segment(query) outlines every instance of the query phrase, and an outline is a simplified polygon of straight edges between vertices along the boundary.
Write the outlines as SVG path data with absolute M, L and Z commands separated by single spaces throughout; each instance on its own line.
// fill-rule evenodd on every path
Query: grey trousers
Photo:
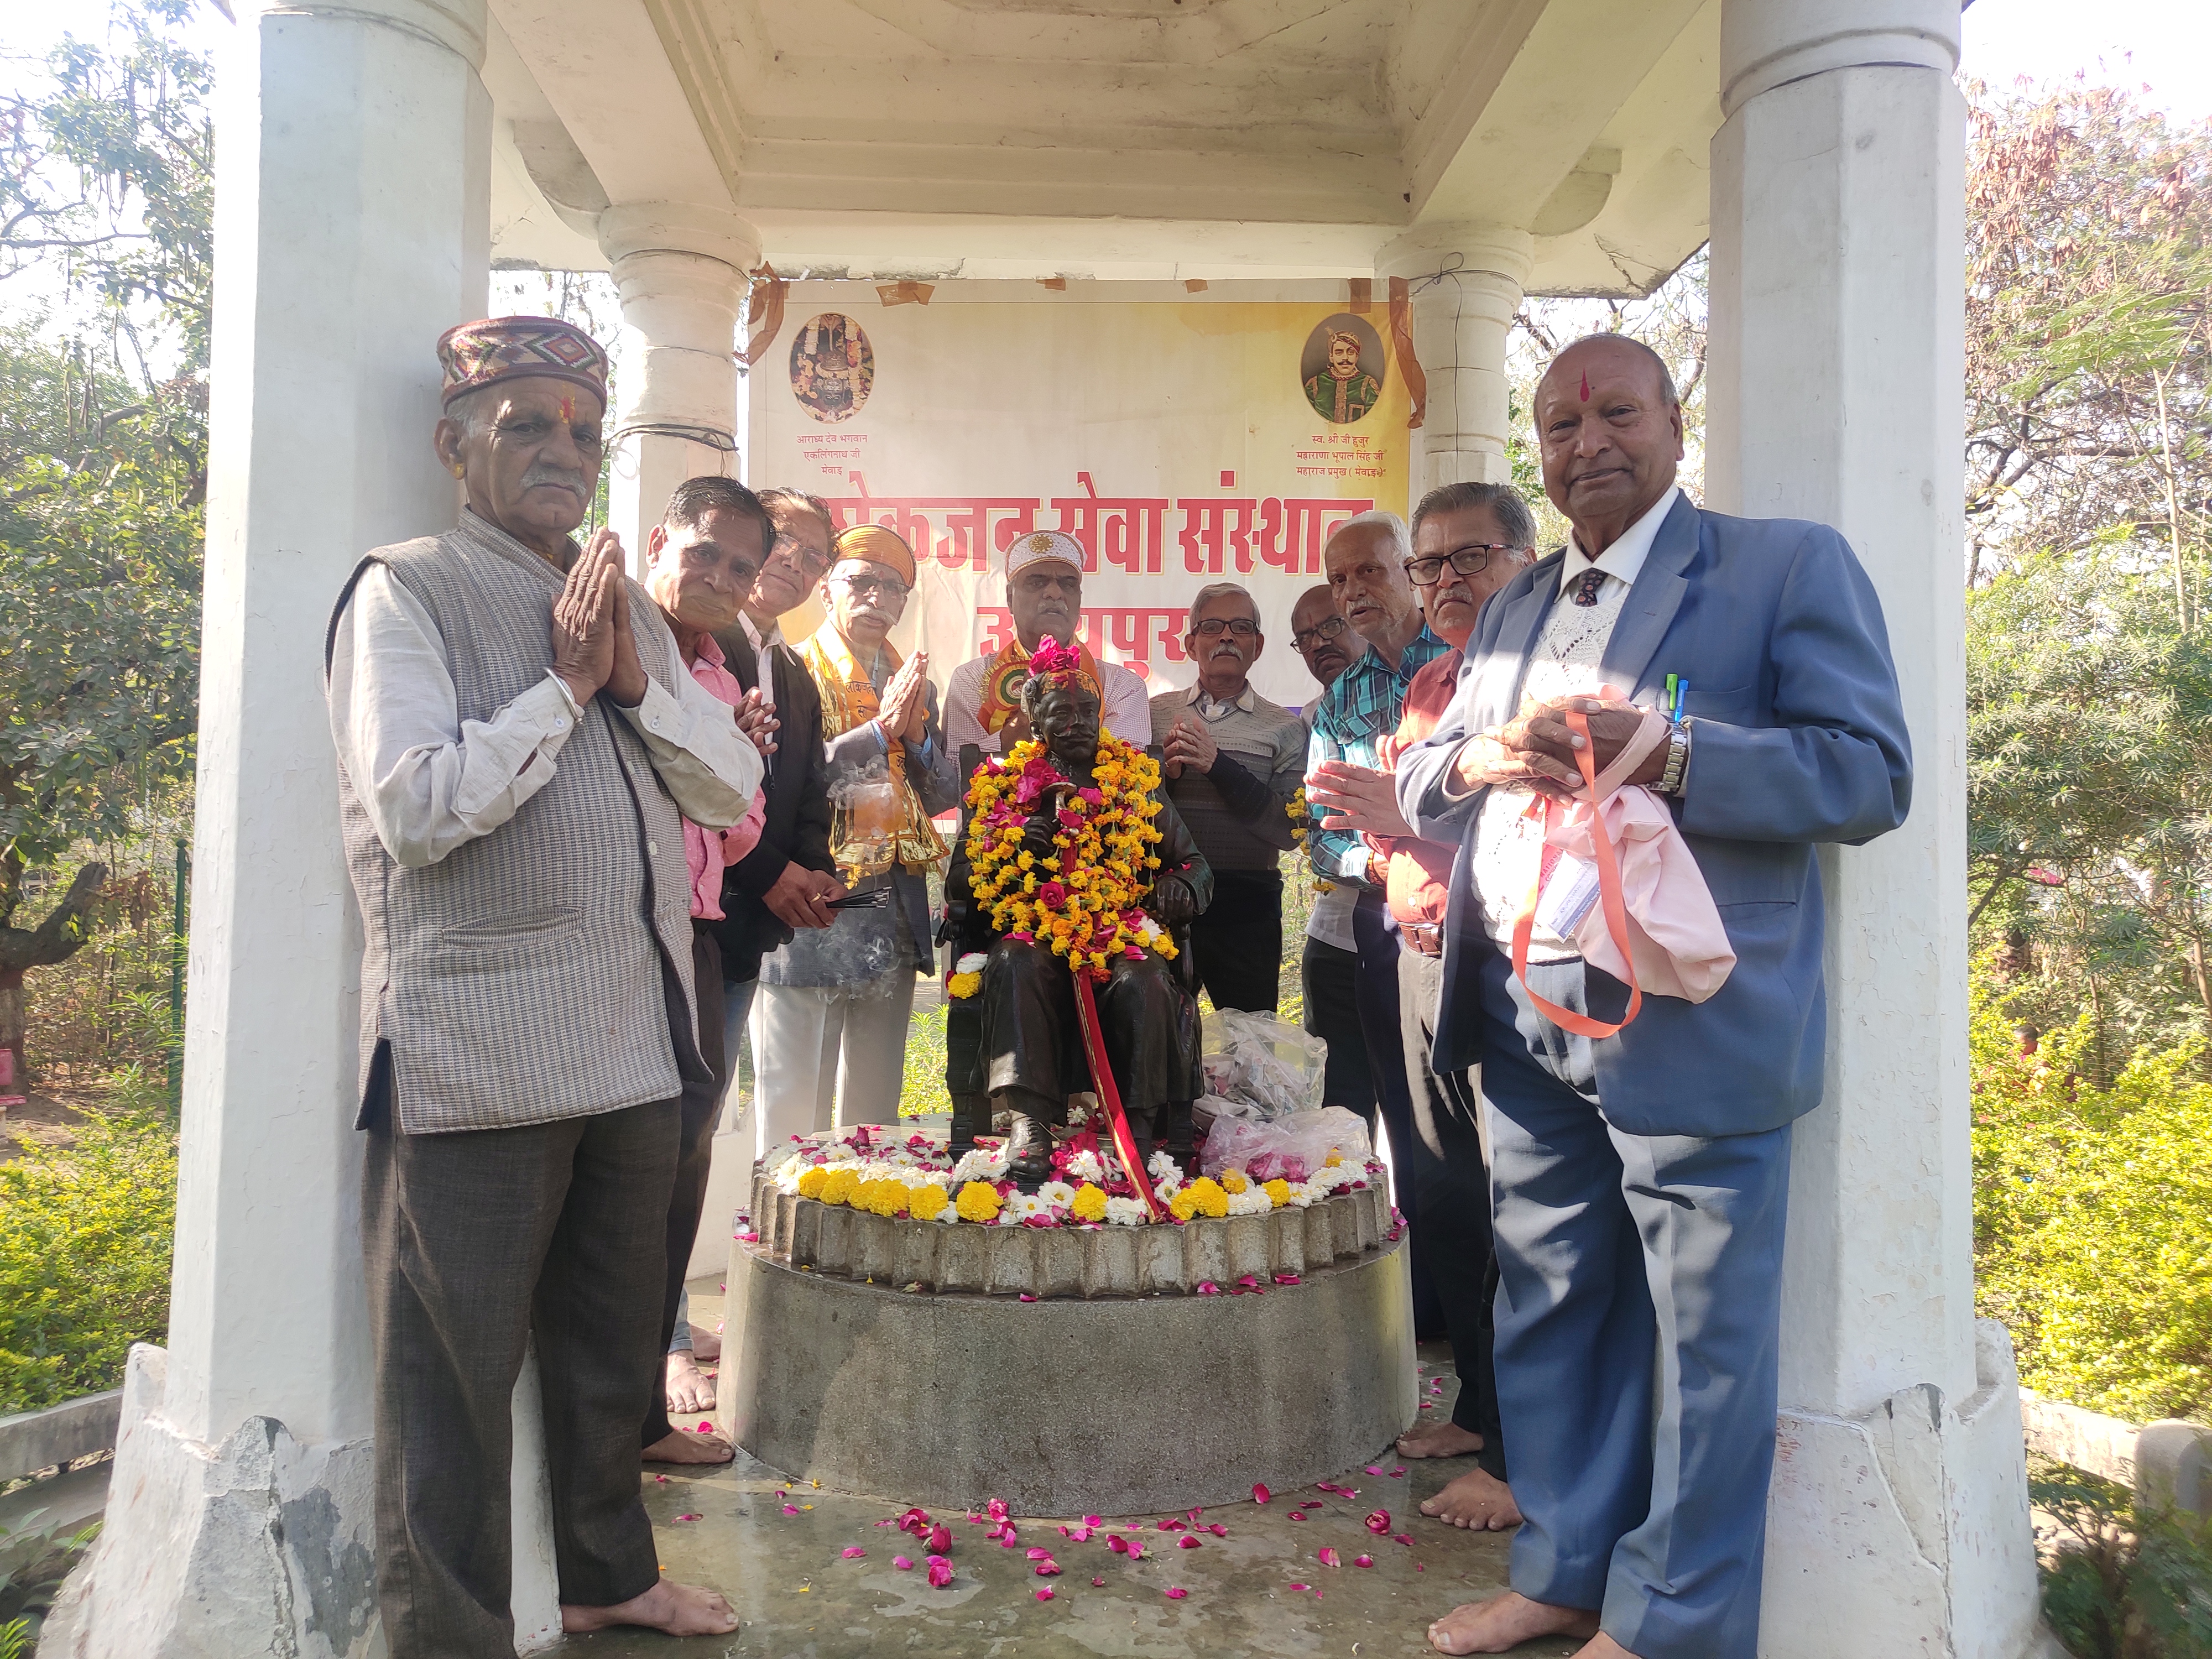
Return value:
M 560 1599 L 566 1604 L 609 1606 L 645 1593 L 659 1577 L 653 1532 L 641 1498 L 637 1435 L 641 1417 L 659 1388 L 666 1221 L 677 1164 L 678 1102 L 669 1100 L 537 1126 L 434 1135 L 400 1134 L 389 1110 L 375 1114 L 368 1132 L 362 1215 L 374 1369 L 379 1601 L 392 1659 L 510 1659 L 514 1650 L 511 1607 L 511 1395 L 533 1333 L 542 1385 Z

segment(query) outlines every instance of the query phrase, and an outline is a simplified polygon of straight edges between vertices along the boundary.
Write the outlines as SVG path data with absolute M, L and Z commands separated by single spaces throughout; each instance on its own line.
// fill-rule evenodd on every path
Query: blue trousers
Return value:
M 1774 1458 L 1780 1276 L 1790 1146 L 1790 1128 L 1717 1138 L 1634 1135 L 1609 1126 L 1596 1097 L 1589 1039 L 1571 1035 L 1537 1012 L 1501 957 L 1482 976 L 1483 1091 L 1489 1103 L 1498 1285 L 1495 1306 L 1497 1383 L 1516 1499 L 1527 1521 L 1512 1544 L 1510 1583 L 1536 1601 L 1600 1611 L 1603 1632 L 1641 1659 L 1756 1659 L 1767 1492 Z M 1607 977 L 1576 963 L 1529 968 L 1534 988 L 1555 1005 L 1617 1019 L 1622 988 Z

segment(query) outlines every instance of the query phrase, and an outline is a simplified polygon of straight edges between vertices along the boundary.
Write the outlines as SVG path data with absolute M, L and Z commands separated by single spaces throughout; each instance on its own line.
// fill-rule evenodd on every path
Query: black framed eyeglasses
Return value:
M 1346 630 L 1348 623 L 1342 616 L 1331 616 L 1312 628 L 1294 632 L 1292 638 L 1294 647 L 1301 652 L 1309 651 L 1326 641 L 1336 639 Z
M 1225 619 L 1215 617 L 1204 619 L 1191 625 L 1190 632 L 1197 638 L 1217 639 L 1225 632 L 1237 639 L 1248 641 L 1258 635 L 1258 624 L 1251 619 L 1242 617 Z
M 839 575 L 834 579 L 848 591 L 857 595 L 873 592 L 884 600 L 903 600 L 912 590 L 892 575 L 856 572 Z
M 1468 544 L 1444 556 L 1409 558 L 1404 562 L 1404 568 L 1414 586 L 1422 587 L 1433 586 L 1439 581 L 1446 562 L 1462 576 L 1474 576 L 1486 569 L 1492 556 L 1516 550 L 1510 544 Z

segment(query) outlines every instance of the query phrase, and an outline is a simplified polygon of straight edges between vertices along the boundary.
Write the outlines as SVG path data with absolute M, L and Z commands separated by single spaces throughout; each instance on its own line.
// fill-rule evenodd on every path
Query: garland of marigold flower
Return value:
M 1103 978 L 1112 957 L 1139 958 L 1148 947 L 1166 958 L 1178 954 L 1166 931 L 1139 908 L 1161 861 L 1149 848 L 1162 840 L 1152 795 L 1161 778 L 1157 763 L 1109 732 L 1101 732 L 1091 785 L 1075 791 L 1060 807 L 1052 855 L 1040 860 L 1021 846 L 1034 802 L 1052 785 L 1069 782 L 1037 738 L 1018 743 L 1004 757 L 989 757 L 972 778 L 967 796 L 971 815 L 966 848 L 971 867 L 971 891 L 997 933 L 1046 944 L 1072 966 Z

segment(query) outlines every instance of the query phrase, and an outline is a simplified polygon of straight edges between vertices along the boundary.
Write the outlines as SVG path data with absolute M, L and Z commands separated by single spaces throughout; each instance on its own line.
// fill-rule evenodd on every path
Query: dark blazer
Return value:
M 830 848 L 831 809 L 829 799 L 819 695 L 805 666 L 788 647 L 777 645 L 769 653 L 776 714 L 781 723 L 764 787 L 763 831 L 756 849 L 726 872 L 722 897 L 725 921 L 714 927 L 727 979 L 740 981 L 757 978 L 761 957 L 791 939 L 793 932 L 763 901 L 788 862 L 826 873 L 834 870 Z M 717 635 L 730 671 L 748 691 L 760 684 L 760 666 L 751 643 L 741 625 Z
M 1863 842 L 1902 824 L 1909 807 L 1912 768 L 1905 715 L 1878 597 L 1855 555 L 1834 529 L 1807 521 L 1735 518 L 1700 509 L 1682 496 L 1666 516 L 1603 654 L 1603 678 L 1644 707 L 1657 706 L 1668 673 L 1688 676 L 1692 752 L 1676 821 L 1705 878 L 1738 960 L 1726 984 L 1704 1004 L 1647 994 L 1638 1019 L 1592 1049 L 1600 1098 L 1608 1121 L 1628 1133 L 1708 1136 L 1766 1131 L 1820 1103 L 1825 1050 L 1824 908 L 1816 845 Z M 1563 550 L 1519 574 L 1484 606 L 1453 699 L 1427 742 L 1401 756 L 1396 775 L 1401 808 L 1425 836 L 1460 845 L 1451 878 L 1444 977 L 1433 1063 L 1440 1073 L 1482 1060 L 1481 970 L 1495 952 L 1474 893 L 1470 854 L 1483 792 L 1453 803 L 1441 787 L 1463 739 L 1516 716 L 1529 657 L 1556 599 Z M 1626 988 L 1586 968 L 1593 1014 L 1618 1019 Z

